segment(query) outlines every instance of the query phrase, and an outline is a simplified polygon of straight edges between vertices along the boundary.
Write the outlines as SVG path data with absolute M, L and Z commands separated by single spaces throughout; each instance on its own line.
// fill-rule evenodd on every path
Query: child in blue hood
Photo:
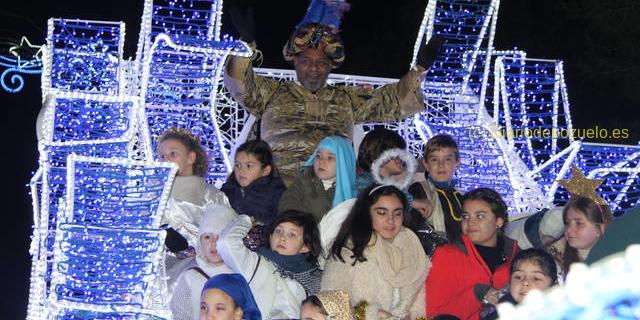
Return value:
M 330 136 L 324 138 L 318 145 L 315 151 L 301 171 L 296 177 L 293 183 L 284 193 L 279 204 L 279 211 L 296 210 L 311 213 L 318 223 L 330 209 L 344 201 L 356 197 L 355 182 L 355 154 L 352 142 L 340 136 Z

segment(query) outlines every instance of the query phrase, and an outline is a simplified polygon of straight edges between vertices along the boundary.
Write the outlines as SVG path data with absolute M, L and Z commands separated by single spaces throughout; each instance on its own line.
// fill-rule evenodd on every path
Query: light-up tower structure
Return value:
M 125 31 L 125 23 L 66 19 L 49 19 L 47 44 L 43 49 L 42 93 L 45 104 L 39 125 L 39 168 L 31 182 L 34 216 L 34 229 L 31 247 L 32 269 L 28 315 L 29 319 L 88 319 L 101 318 L 170 319 L 164 271 L 164 234 L 159 225 L 176 169 L 175 165 L 155 161 L 154 142 L 159 134 L 171 127 L 186 127 L 201 137 L 211 161 L 212 179 L 224 177 L 230 167 L 225 144 L 219 130 L 215 111 L 222 64 L 228 54 L 250 55 L 251 51 L 245 44 L 220 36 L 221 1 L 160 1 L 145 1 L 137 61 L 126 61 L 122 56 Z

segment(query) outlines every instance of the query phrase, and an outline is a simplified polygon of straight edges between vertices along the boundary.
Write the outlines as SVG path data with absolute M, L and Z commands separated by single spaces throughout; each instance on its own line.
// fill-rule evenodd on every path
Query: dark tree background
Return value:
M 565 61 L 565 72 L 575 128 L 627 128 L 632 136 L 627 140 L 597 141 L 637 145 L 639 138 L 640 119 L 637 109 L 640 103 L 640 3 L 636 0 L 502 0 L 494 45 L 498 49 L 520 48 L 527 51 L 529 57 L 561 59 Z M 41 103 L 40 82 L 38 76 L 26 76 L 23 92 L 10 94 L 0 90 L 3 112 L 1 122 L 5 175 L 3 181 L 4 226 L 1 239 L 3 259 L 2 274 L 7 285 L 0 299 L 4 319 L 25 318 L 30 267 L 28 249 L 32 220 L 30 199 L 26 185 L 37 166 L 37 149 L 34 125 Z M 407 70 L 419 24 L 427 1 L 409 0 L 394 1 L 370 0 L 350 0 L 353 8 L 347 14 L 342 26 L 347 58 L 339 73 L 398 78 Z M 4 4 L 0 19 L 0 50 L 5 56 L 10 45 L 25 35 L 35 44 L 43 44 L 46 32 L 46 19 L 54 17 L 123 21 L 127 23 L 125 56 L 133 58 L 137 41 L 143 1 L 123 0 L 100 1 L 96 0 L 72 0 L 46 1 L 24 0 Z M 308 1 L 294 0 L 249 1 L 255 7 L 258 45 L 264 52 L 263 67 L 284 68 L 290 67 L 282 60 L 281 49 L 293 27 L 303 15 Z M 228 33 L 234 33 L 228 23 L 222 29 Z M 233 0 L 226 0 L 226 6 Z

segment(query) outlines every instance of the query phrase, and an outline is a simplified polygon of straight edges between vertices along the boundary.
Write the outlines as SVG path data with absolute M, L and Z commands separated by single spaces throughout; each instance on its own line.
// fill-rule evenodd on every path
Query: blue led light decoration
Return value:
M 544 195 L 538 184 L 527 175 L 528 169 L 514 149 L 509 147 L 506 141 L 498 136 L 497 124 L 486 111 L 484 104 L 491 65 L 491 57 L 493 50 L 493 41 L 500 1 L 480 0 L 474 1 L 464 0 L 446 0 L 442 1 L 431 1 L 427 6 L 414 51 L 414 62 L 420 44 L 436 34 L 445 40 L 442 53 L 427 72 L 423 86 L 428 110 L 414 117 L 410 126 L 415 128 L 412 141 L 419 141 L 414 149 L 421 150 L 423 143 L 436 134 L 447 133 L 457 137 L 462 161 L 457 177 L 460 189 L 467 190 L 482 186 L 494 188 L 501 193 L 510 207 L 512 213 L 533 211 L 544 204 Z
M 556 129 L 565 128 L 571 133 L 570 107 L 568 98 L 562 93 L 566 92 L 562 61 L 537 59 L 507 56 L 503 56 L 496 59 L 494 71 L 495 79 L 494 90 L 500 91 L 500 99 L 495 103 L 499 110 L 499 123 L 510 148 L 515 148 L 531 170 L 548 160 L 561 150 L 569 146 L 574 140 L 573 136 L 564 134 Z
M 49 19 L 48 24 L 47 45 L 44 59 L 44 67 L 42 81 L 43 95 L 51 89 L 56 89 L 71 92 L 80 92 L 106 94 L 121 94 L 124 83 L 120 70 L 124 41 L 124 32 L 125 26 L 123 22 L 92 21 L 73 19 Z
M 219 0 L 145 0 L 144 4 L 141 28 L 136 55 L 140 64 L 144 61 L 141 57 L 147 54 L 160 34 L 167 34 L 173 42 L 183 45 L 193 45 L 199 47 L 207 46 L 204 42 L 209 42 L 209 47 L 215 48 L 220 46 L 214 40 L 220 40 L 222 9 L 223 2 Z M 233 44 L 243 51 L 243 45 L 238 42 Z
M 606 200 L 615 215 L 622 215 L 626 209 L 640 205 L 640 146 L 617 145 L 613 144 L 581 143 L 573 161 L 589 178 L 595 178 L 604 179 L 604 183 L 597 189 L 599 195 Z M 554 202 L 562 204 L 568 200 L 569 195 L 564 188 L 558 188 L 554 183 L 549 186 L 549 198 L 553 197 Z M 568 170 L 560 172 L 555 176 L 559 178 L 569 176 Z
M 9 48 L 10 56 L 0 55 L 0 67 L 6 68 L 0 75 L 0 86 L 6 91 L 10 93 L 16 93 L 21 91 L 24 86 L 24 80 L 23 75 L 33 75 L 42 73 L 42 46 L 34 45 L 25 37 L 22 37 L 18 45 Z
M 431 67 L 426 75 L 423 87 L 430 107 L 429 114 L 424 114 L 424 119 L 432 123 L 449 123 L 463 116 L 468 122 L 476 118 L 472 111 L 468 114 L 459 109 L 469 109 L 467 105 L 483 99 L 483 91 L 478 98 L 470 89 L 468 83 L 479 53 L 489 56 L 491 51 L 500 1 L 496 0 L 440 0 L 428 2 L 427 6 L 414 49 L 413 65 L 415 61 L 420 44 L 435 35 L 442 37 L 445 41 L 441 53 Z M 483 71 L 485 81 L 490 65 L 485 63 Z
M 469 88 L 478 96 L 483 95 L 483 91 L 485 92 L 483 102 L 485 107 L 492 117 L 497 120 L 499 125 L 504 126 L 504 117 L 501 117 L 500 100 L 500 91 L 494 88 L 499 84 L 495 76 L 495 63 L 497 58 L 502 57 L 509 57 L 514 59 L 527 58 L 527 53 L 516 48 L 511 50 L 497 50 L 492 47 L 490 56 L 486 54 L 486 50 L 480 50 L 476 56 L 476 60 L 473 67 L 468 83 Z M 473 52 L 467 52 L 464 57 L 465 63 L 471 63 L 470 59 L 473 57 Z M 491 68 L 484 79 L 485 75 L 485 69 L 486 63 L 489 63 Z M 492 60 L 487 61 L 488 58 Z
M 147 156 L 155 157 L 157 139 L 163 132 L 172 127 L 186 128 L 199 137 L 209 159 L 209 173 L 207 180 L 211 182 L 222 182 L 231 170 L 231 163 L 228 157 L 228 151 L 235 141 L 226 140 L 220 129 L 216 106 L 218 90 L 221 84 L 222 67 L 228 54 L 247 56 L 252 54 L 251 49 L 244 43 L 225 37 L 220 38 L 221 1 L 160 1 L 146 1 L 138 50 L 141 55 L 141 95 L 144 100 L 144 113 L 142 117 L 144 149 Z
M 135 131 L 134 121 L 140 108 L 136 97 L 132 97 L 63 92 L 52 90 L 55 95 L 45 107 L 41 131 L 43 137 L 39 142 L 40 159 L 38 171 L 31 184 L 34 209 L 34 230 L 31 251 L 33 261 L 28 318 L 40 318 L 44 302 L 49 294 L 54 253 L 53 246 L 59 213 L 59 203 L 67 191 L 67 157 L 72 154 L 113 158 L 127 158 L 132 146 L 132 141 Z
M 57 318 L 167 318 L 166 292 L 159 278 L 164 271 L 157 260 L 146 260 L 146 266 L 126 262 L 128 258 L 158 255 L 163 245 L 156 223 L 164 206 L 157 193 L 141 200 L 142 191 L 157 188 L 167 191 L 172 181 L 147 177 L 130 186 L 129 193 L 106 192 L 104 184 L 118 175 L 113 171 L 107 170 L 110 164 L 136 157 L 151 159 L 155 156 L 152 145 L 157 135 L 169 126 L 184 126 L 200 135 L 216 165 L 212 165 L 214 173 L 228 172 L 229 165 L 222 137 L 217 128 L 214 104 L 224 58 L 230 53 L 248 56 L 252 51 L 244 44 L 225 37 L 220 41 L 221 1 L 168 1 L 161 3 L 146 1 L 137 61 L 131 63 L 122 59 L 124 23 L 62 19 L 50 19 L 46 46 L 43 56 L 44 66 L 42 86 L 45 103 L 41 125 L 38 129 L 43 135 L 39 142 L 40 167 L 31 182 L 35 225 L 31 249 L 33 261 L 28 319 Z M 93 187 L 85 190 L 68 189 L 74 179 L 67 177 L 73 169 L 66 166 L 69 155 L 99 157 L 101 161 L 92 161 L 91 170 L 78 171 L 74 177 L 84 181 L 103 172 Z M 131 249 L 130 255 L 113 256 L 103 261 L 96 256 L 79 256 L 73 252 L 88 252 L 97 245 L 107 245 L 94 252 L 113 250 L 114 254 Z M 63 197 L 78 210 L 63 218 Z M 137 281 L 129 284 L 112 280 L 125 275 L 131 279 L 138 273 Z M 144 201 L 155 203 L 155 207 L 138 210 Z M 128 240 L 139 236 L 141 241 L 136 247 Z M 171 81 L 182 82 L 183 86 L 171 87 Z M 177 97 L 172 90 L 182 91 L 184 95 Z M 147 114 L 142 107 L 143 103 L 152 111 Z M 145 214 L 155 217 L 153 221 L 145 218 Z M 134 172 L 130 168 L 119 174 Z
M 71 154 L 67 161 L 67 186 L 64 209 L 58 213 L 54 260 L 51 284 L 52 290 L 47 303 L 48 317 L 63 318 L 72 314 L 78 317 L 78 311 L 113 313 L 139 313 L 169 319 L 166 283 L 159 278 L 164 240 L 164 232 L 159 229 L 161 214 L 167 202 L 171 184 L 178 167 L 173 163 L 146 162 L 84 157 Z M 86 316 L 79 319 L 90 319 Z
M 47 45 L 43 50 L 43 64 L 42 85 L 44 102 L 41 119 L 38 129 L 41 137 L 38 144 L 40 155 L 38 172 L 32 181 L 32 194 L 34 206 L 34 230 L 31 249 L 33 263 L 30 290 L 30 298 L 27 319 L 41 319 L 46 311 L 45 302 L 50 293 L 53 267 L 55 231 L 57 226 L 58 206 L 66 191 L 66 158 L 72 153 L 89 156 L 126 158 L 131 150 L 135 129 L 135 120 L 140 107 L 137 98 L 118 95 L 121 91 L 121 77 L 120 66 L 125 24 L 108 22 L 58 19 L 49 19 Z
M 598 178 L 605 179 L 605 183 L 598 189 L 599 194 L 609 203 L 611 207 L 616 213 L 621 214 L 625 209 L 640 206 L 640 146 L 588 143 L 583 143 L 580 151 L 577 156 L 579 165 L 586 171 L 589 178 Z
M 584 143 L 572 135 L 574 131 L 570 115 L 570 106 L 564 76 L 562 61 L 527 58 L 521 51 L 512 54 L 501 55 L 495 58 L 494 81 L 493 117 L 498 123 L 501 136 L 508 140 L 508 148 L 516 150 L 529 169 L 528 176 L 533 178 L 543 189 L 547 201 L 560 205 L 566 202 L 569 195 L 563 188 L 558 188 L 558 179 L 568 177 L 571 165 L 576 164 L 590 176 L 605 179 L 605 183 L 597 190 L 608 202 L 615 213 L 620 214 L 627 208 L 635 206 L 640 198 L 638 183 L 638 147 L 604 144 Z M 545 137 L 545 131 L 550 134 Z

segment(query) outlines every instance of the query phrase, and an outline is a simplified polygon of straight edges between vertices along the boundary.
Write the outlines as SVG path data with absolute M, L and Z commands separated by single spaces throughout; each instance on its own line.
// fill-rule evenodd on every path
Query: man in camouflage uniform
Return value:
M 295 175 L 309 157 L 321 139 L 330 135 L 342 135 L 351 138 L 353 123 L 399 121 L 425 109 L 421 86 L 421 75 L 426 71 L 421 63 L 407 73 L 397 82 L 374 89 L 362 87 L 336 86 L 326 84 L 326 80 L 331 70 L 338 67 L 344 60 L 343 45 L 336 28 L 318 23 L 307 23 L 296 29 L 282 50 L 285 60 L 292 62 L 295 68 L 297 81 L 281 81 L 255 75 L 252 69 L 252 58 L 230 56 L 225 73 L 225 85 L 235 100 L 253 115 L 261 120 L 261 138 L 271 146 L 274 153 L 276 164 L 286 183 L 290 183 Z M 248 35 L 239 30 L 242 38 L 255 48 L 253 34 Z M 235 29 L 243 29 L 238 27 L 238 14 L 233 12 Z

